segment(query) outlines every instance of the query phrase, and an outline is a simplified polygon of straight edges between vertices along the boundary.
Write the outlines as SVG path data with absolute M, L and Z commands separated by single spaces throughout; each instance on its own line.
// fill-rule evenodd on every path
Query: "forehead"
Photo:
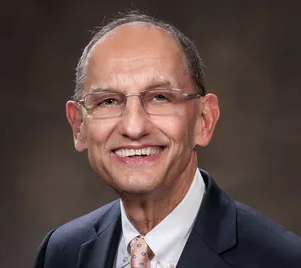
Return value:
M 170 84 L 182 83 L 187 73 L 187 68 L 182 51 L 172 37 L 165 31 L 155 26 L 139 23 L 121 25 L 105 35 L 94 45 L 89 54 L 87 60 L 88 86 L 98 86 L 98 84 L 107 84 L 103 86 L 118 86 L 122 80 L 122 85 L 126 87 L 126 83 L 146 83 L 157 78 L 164 80 L 172 80 Z

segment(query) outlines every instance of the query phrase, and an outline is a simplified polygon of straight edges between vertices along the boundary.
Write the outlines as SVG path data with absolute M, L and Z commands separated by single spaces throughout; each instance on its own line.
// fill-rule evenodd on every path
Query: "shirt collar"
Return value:
M 121 218 L 122 224 L 122 239 L 124 243 L 124 247 L 123 248 L 127 249 L 128 246 L 132 239 L 133 239 L 137 236 L 139 236 L 141 235 L 135 228 L 131 223 L 127 217 L 126 214 L 123 204 L 122 200 L 120 199 Z
M 172 212 L 168 215 L 156 226 L 148 233 L 144 236 L 139 233 L 131 223 L 127 217 L 125 211 L 122 201 L 120 199 L 122 226 L 124 246 L 126 248 L 132 239 L 137 236 L 142 236 L 152 250 L 158 260 L 164 263 L 171 261 L 174 263 L 177 262 L 180 255 L 184 247 L 192 228 L 205 192 L 205 185 L 203 179 L 199 170 L 197 169 L 193 180 L 187 193 L 181 202 L 176 206 Z M 170 248 L 176 249 L 171 252 Z

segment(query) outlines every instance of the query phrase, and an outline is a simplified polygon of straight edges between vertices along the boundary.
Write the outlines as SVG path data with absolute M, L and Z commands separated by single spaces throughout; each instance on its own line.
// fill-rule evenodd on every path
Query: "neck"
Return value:
M 172 181 L 174 182 L 172 186 L 155 194 L 150 194 L 142 196 L 121 196 L 126 213 L 128 218 L 135 228 L 143 235 L 147 234 L 151 230 L 163 220 L 183 199 L 187 193 L 192 182 L 193 181 L 197 166 L 197 159 L 196 154 L 194 151 L 193 154 L 188 165 L 184 171 L 180 174 L 178 178 L 174 178 Z

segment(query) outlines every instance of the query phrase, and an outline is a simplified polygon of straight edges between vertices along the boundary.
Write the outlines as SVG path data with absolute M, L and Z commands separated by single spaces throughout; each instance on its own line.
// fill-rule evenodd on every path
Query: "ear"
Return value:
M 73 101 L 68 101 L 66 104 L 66 116 L 69 123 L 72 129 L 74 141 L 75 149 L 80 152 L 87 148 L 86 144 L 86 140 L 84 127 L 82 117 L 82 113 L 77 103 Z
M 220 114 L 217 96 L 213 94 L 210 93 L 200 99 L 201 105 L 200 103 L 200 108 L 198 112 L 199 113 L 198 115 L 196 127 L 195 144 L 199 145 L 203 147 L 207 146 L 209 143 L 211 139 L 217 122 Z

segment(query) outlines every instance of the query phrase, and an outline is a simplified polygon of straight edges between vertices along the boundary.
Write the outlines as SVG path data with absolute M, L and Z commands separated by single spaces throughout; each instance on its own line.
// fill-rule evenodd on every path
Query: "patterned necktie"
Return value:
M 148 263 L 149 254 L 150 250 L 147 244 L 144 239 L 139 236 L 135 237 L 130 243 L 131 251 L 131 268 L 146 268 L 148 267 Z

